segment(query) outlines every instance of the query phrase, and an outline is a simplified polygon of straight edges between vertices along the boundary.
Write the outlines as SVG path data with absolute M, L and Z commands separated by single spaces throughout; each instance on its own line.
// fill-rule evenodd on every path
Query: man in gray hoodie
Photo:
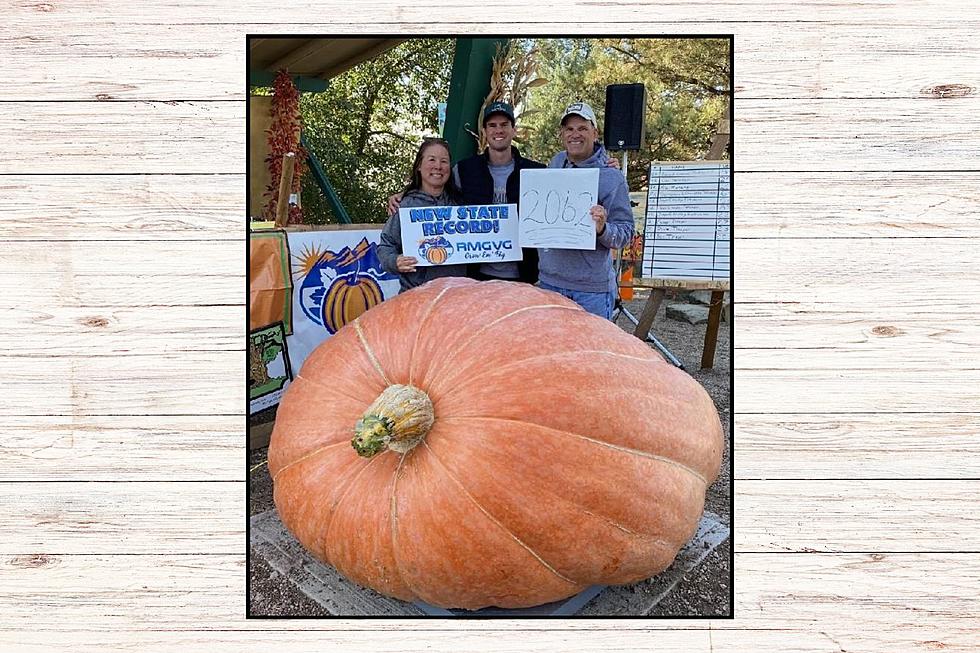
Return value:
M 635 228 L 626 182 L 621 171 L 607 167 L 607 154 L 600 142 L 595 115 L 591 107 L 582 101 L 568 105 L 562 117 L 560 134 L 565 150 L 558 153 L 549 163 L 549 168 L 599 168 L 598 203 L 591 211 L 596 231 L 596 248 L 592 250 L 575 250 L 544 248 L 539 250 L 539 286 L 559 293 L 571 299 L 588 311 L 607 319 L 611 318 L 617 291 L 617 278 L 613 266 L 610 250 L 624 247 L 631 241 Z

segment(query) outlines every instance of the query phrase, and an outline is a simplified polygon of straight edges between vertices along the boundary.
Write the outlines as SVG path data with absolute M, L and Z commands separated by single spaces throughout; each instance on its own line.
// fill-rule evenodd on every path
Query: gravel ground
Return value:
M 709 489 L 706 498 L 706 509 L 718 514 L 724 523 L 731 526 L 732 479 L 731 474 L 731 328 L 728 322 L 721 322 L 713 369 L 699 370 L 706 327 L 666 318 L 666 312 L 662 306 L 653 327 L 653 333 L 683 364 L 696 380 L 704 386 L 715 402 L 724 428 L 726 446 L 720 476 Z M 731 615 L 731 583 L 732 555 L 731 537 L 709 554 L 699 566 L 687 574 L 677 586 L 656 605 L 650 616 L 683 616 L 688 615 L 723 617 Z M 270 567 L 254 550 L 250 548 L 249 563 L 250 584 L 249 613 L 256 616 L 331 616 L 320 605 L 302 593 L 282 575 Z M 271 481 L 266 464 L 267 448 L 249 452 L 249 516 L 273 509 Z M 635 317 L 639 317 L 646 295 L 638 293 L 634 301 L 626 303 L 626 307 Z M 616 323 L 631 333 L 634 325 L 624 315 Z M 271 410 L 252 417 L 251 424 L 271 419 Z M 636 593 L 646 590 L 642 582 L 633 586 Z M 665 304 L 672 303 L 669 293 Z

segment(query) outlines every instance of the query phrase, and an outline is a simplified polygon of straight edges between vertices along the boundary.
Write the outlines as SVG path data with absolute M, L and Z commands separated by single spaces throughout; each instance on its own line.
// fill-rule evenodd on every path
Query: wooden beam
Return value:
M 295 163 L 295 152 L 287 152 L 283 156 L 277 205 L 275 220 L 275 227 L 284 227 L 288 222 L 289 195 L 291 190 Z
M 730 280 L 726 279 L 722 280 L 669 279 L 649 278 L 637 278 L 632 281 L 632 287 L 637 288 L 656 288 L 673 289 L 696 290 L 730 290 Z M 623 287 L 629 287 L 631 284 L 623 284 Z
M 636 327 L 634 330 L 634 335 L 644 341 L 646 341 L 656 315 L 667 291 L 662 288 L 657 288 L 652 291 L 650 296 L 647 300 Z
M 297 38 L 297 42 L 302 44 L 276 60 L 266 67 L 271 70 L 276 71 L 283 68 L 290 71 L 297 69 L 309 69 L 309 66 L 304 66 L 300 65 L 304 60 L 312 57 L 326 48 L 331 46 L 334 39 L 311 39 L 304 41 Z
M 713 366 L 713 361 L 717 343 L 718 330 L 719 328 L 724 292 L 720 290 L 712 291 L 709 309 L 708 320 L 701 363 L 701 369 L 711 369 Z
M 257 449 L 267 447 L 270 442 L 271 436 L 275 423 L 274 421 L 271 422 L 249 426 L 249 449 Z
M 319 76 L 323 79 L 327 80 L 367 60 L 375 57 L 395 47 L 407 39 L 379 39 L 377 44 L 356 54 L 341 62 L 337 63 L 333 66 L 321 72 Z

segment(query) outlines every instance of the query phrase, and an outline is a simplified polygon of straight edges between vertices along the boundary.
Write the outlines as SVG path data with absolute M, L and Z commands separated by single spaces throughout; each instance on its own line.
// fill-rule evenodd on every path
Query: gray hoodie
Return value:
M 404 252 L 402 245 L 399 214 L 397 212 L 388 218 L 383 228 L 378 248 L 378 253 L 383 269 L 388 272 L 399 275 L 401 292 L 413 288 L 435 278 L 451 276 L 466 276 L 467 264 L 446 265 L 426 267 L 416 267 L 416 273 L 401 273 L 397 270 L 396 259 L 402 254 L 419 258 L 418 252 Z M 400 208 L 413 208 L 431 206 L 445 206 L 456 205 L 451 201 L 446 193 L 434 197 L 420 190 L 412 190 L 405 194 L 400 203 Z
M 539 277 L 542 282 L 564 289 L 591 292 L 611 292 L 615 295 L 617 288 L 617 281 L 609 250 L 623 247 L 631 241 L 635 227 L 628 191 L 622 171 L 607 166 L 607 155 L 601 144 L 596 143 L 593 156 L 577 165 L 569 160 L 565 151 L 560 152 L 549 162 L 549 168 L 599 168 L 598 203 L 607 210 L 607 219 L 604 232 L 596 238 L 596 250 L 572 250 L 548 248 L 539 249 Z

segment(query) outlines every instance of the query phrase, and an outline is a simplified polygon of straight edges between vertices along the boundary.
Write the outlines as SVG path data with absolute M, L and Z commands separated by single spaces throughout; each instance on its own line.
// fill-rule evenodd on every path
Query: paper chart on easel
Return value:
M 648 197 L 644 233 L 643 277 L 664 279 L 725 280 L 730 279 L 730 167 L 727 161 L 700 161 L 696 162 L 652 162 L 650 168 Z

